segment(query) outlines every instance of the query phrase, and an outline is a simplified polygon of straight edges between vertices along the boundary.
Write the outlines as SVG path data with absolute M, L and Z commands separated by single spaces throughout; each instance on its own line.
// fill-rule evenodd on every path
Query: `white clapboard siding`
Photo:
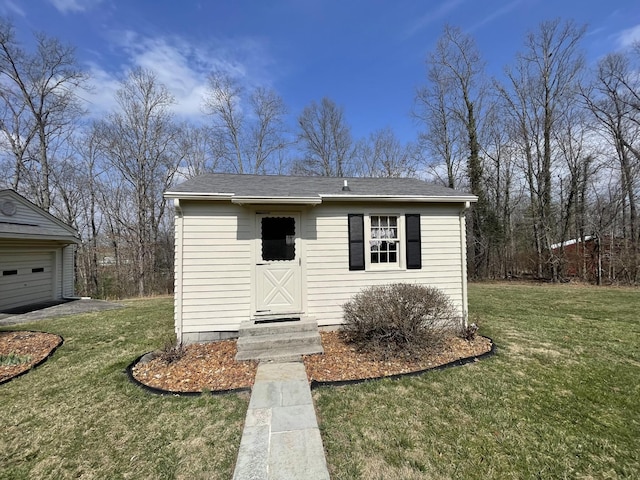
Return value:
M 401 282 L 417 283 L 441 288 L 452 300 L 462 315 L 466 314 L 466 290 L 464 278 L 464 221 L 460 218 L 461 205 L 391 204 L 385 207 L 372 208 L 369 204 L 325 203 L 312 208 L 290 208 L 301 213 L 301 231 L 302 271 L 303 313 L 316 318 L 320 325 L 335 325 L 342 322 L 342 305 L 367 286 Z M 202 333 L 237 331 L 241 321 L 251 318 L 255 312 L 254 284 L 256 238 L 254 209 L 221 201 L 195 201 L 181 200 L 176 221 L 176 332 L 189 338 Z M 421 216 L 421 236 L 422 270 L 403 269 L 405 250 L 405 231 L 401 229 L 401 268 L 384 269 L 373 266 L 364 271 L 348 271 L 348 213 L 362 213 L 366 215 L 399 215 L 418 212 Z
M 309 215 L 309 224 L 313 226 L 314 234 L 306 244 L 307 300 L 307 313 L 317 319 L 320 325 L 334 325 L 342 322 L 342 306 L 365 287 L 398 282 L 418 283 L 439 288 L 449 296 L 462 316 L 465 312 L 461 273 L 464 256 L 461 247 L 461 224 L 458 207 L 401 205 L 377 209 L 359 206 L 341 205 L 340 206 L 317 208 Z M 348 271 L 348 236 L 347 215 L 350 213 L 403 215 L 407 213 L 421 213 L 421 236 L 422 270 L 397 269 L 354 271 Z M 404 245 L 402 245 L 400 255 L 404 255 Z M 401 241 L 404 242 L 404 232 L 401 232 Z
M 176 329 L 179 335 L 200 332 L 237 330 L 241 321 L 249 318 L 251 301 L 250 291 L 252 267 L 250 232 L 252 228 L 247 210 L 231 204 L 207 202 L 181 202 L 182 216 L 176 219 L 176 271 L 176 300 Z
M 75 270 L 74 272 L 75 245 L 69 245 L 64 247 L 62 253 L 63 258 L 62 269 L 62 284 L 63 286 L 62 297 L 73 297 L 75 294 Z

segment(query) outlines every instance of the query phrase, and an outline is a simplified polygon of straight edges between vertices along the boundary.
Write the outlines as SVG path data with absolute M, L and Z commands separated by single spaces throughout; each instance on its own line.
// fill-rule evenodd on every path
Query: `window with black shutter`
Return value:
M 368 215 L 366 223 L 364 214 L 348 214 L 349 251 L 349 270 L 385 270 L 402 268 L 411 269 L 422 269 L 420 214 L 405 214 L 404 217 L 396 215 Z

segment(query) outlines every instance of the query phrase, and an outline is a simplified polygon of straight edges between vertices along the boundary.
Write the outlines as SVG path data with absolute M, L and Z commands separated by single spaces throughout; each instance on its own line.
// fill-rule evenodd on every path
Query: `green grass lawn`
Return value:
M 482 334 L 492 337 L 498 348 L 496 355 L 475 364 L 395 381 L 384 381 L 346 387 L 317 389 L 314 396 L 332 479 L 529 479 L 579 478 L 583 479 L 640 478 L 640 289 L 540 285 L 472 284 L 468 295 L 472 319 L 480 322 Z
M 481 332 L 495 339 L 498 355 L 475 364 L 396 381 L 384 381 L 339 388 L 322 388 L 314 392 L 327 457 L 333 480 L 341 479 L 640 478 L 640 289 L 494 284 L 470 285 L 471 318 L 481 323 Z M 173 335 L 171 298 L 127 301 L 125 309 L 67 317 L 8 328 L 41 330 L 62 335 L 66 342 L 45 364 L 0 388 L 0 479 L 81 478 L 138 479 L 155 478 L 231 478 L 248 402 L 248 395 L 189 398 L 153 396 L 128 382 L 124 369 L 139 354 L 162 346 Z
M 71 478 L 130 479 L 197 478 L 231 479 L 249 395 L 205 396 L 197 398 L 163 397 L 149 394 L 130 383 L 123 369 L 140 354 L 162 346 L 173 334 L 172 299 L 162 299 L 127 301 L 124 309 L 74 316 L 5 328 L 41 330 L 62 335 L 66 341 L 47 362 L 31 372 L 0 387 L 0 479 L 62 479 Z

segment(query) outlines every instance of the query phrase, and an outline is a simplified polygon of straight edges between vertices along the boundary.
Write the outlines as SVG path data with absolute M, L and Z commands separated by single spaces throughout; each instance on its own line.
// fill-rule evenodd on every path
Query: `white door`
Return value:
M 299 214 L 258 214 L 256 220 L 257 243 L 256 276 L 256 315 L 265 315 L 299 313 L 301 309 L 301 269 L 299 223 Z
M 51 300 L 53 296 L 53 256 L 51 252 L 10 252 L 6 251 L 0 252 L 0 311 L 34 303 Z

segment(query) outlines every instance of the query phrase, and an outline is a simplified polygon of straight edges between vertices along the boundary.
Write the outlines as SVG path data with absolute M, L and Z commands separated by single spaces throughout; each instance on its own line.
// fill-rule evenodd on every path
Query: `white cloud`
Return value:
M 404 36 L 407 38 L 412 36 L 432 23 L 441 20 L 466 0 L 448 0 L 419 18 L 404 32 Z
M 620 47 L 624 48 L 629 47 L 636 43 L 640 42 L 640 24 L 635 26 L 628 29 L 624 30 L 618 34 L 618 42 Z
M 473 32 L 493 21 L 498 18 L 510 12 L 522 3 L 522 0 L 514 0 L 508 4 L 492 12 L 470 28 L 469 27 L 468 32 Z
M 88 10 L 92 8 L 102 2 L 102 0 L 48 0 L 54 7 L 62 13 L 73 12 L 79 12 Z
M 114 108 L 115 104 L 115 93 L 120 87 L 120 77 L 106 71 L 99 64 L 90 63 L 88 67 L 92 87 L 91 91 L 85 93 L 81 96 L 87 100 L 89 112 L 91 116 L 100 117 Z
M 11 0 L 3 0 L 0 4 L 0 11 L 4 14 L 15 14 L 22 17 L 25 17 L 25 11 L 19 6 Z
M 124 55 L 125 61 L 115 70 L 110 70 L 104 65 L 94 63 L 89 66 L 95 91 L 88 94 L 89 108 L 92 114 L 96 115 L 113 110 L 115 105 L 114 94 L 120 87 L 120 83 L 132 68 L 141 67 L 153 71 L 161 83 L 165 85 L 175 98 L 174 112 L 180 117 L 186 119 L 201 119 L 203 98 L 206 92 L 208 75 L 215 70 L 221 70 L 227 72 L 247 87 L 270 84 L 272 79 L 267 67 L 271 64 L 268 56 L 258 41 L 250 39 L 216 40 L 206 44 L 191 43 L 179 36 L 157 37 L 145 37 L 135 32 L 125 31 L 113 35 L 114 47 Z

